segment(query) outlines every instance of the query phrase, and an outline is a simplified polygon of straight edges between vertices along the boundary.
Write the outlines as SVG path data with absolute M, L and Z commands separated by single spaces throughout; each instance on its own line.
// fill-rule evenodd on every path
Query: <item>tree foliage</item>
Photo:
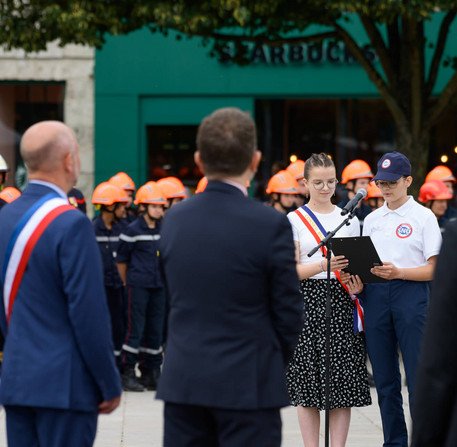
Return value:
M 27 51 L 44 50 L 48 41 L 59 40 L 60 44 L 79 43 L 102 47 L 106 33 L 116 35 L 125 34 L 145 26 L 166 34 L 168 29 L 175 29 L 185 34 L 202 36 L 216 50 L 231 42 L 235 50 L 235 60 L 241 64 L 246 62 L 247 45 L 252 44 L 273 46 L 288 43 L 303 43 L 330 38 L 343 41 L 363 68 L 380 93 L 395 121 L 397 130 L 397 147 L 415 160 L 416 173 L 423 178 L 428 156 L 429 131 L 455 99 L 457 92 L 457 78 L 454 55 L 446 55 L 444 51 L 457 11 L 457 1 L 443 0 L 257 0 L 186 0 L 160 1 L 108 0 L 86 1 L 0 0 L 0 43 L 9 48 L 22 48 Z M 356 41 L 346 23 L 354 17 L 359 18 L 381 65 L 376 67 Z M 443 65 L 452 66 L 453 73 L 439 97 L 431 99 L 440 69 Z M 423 27 L 434 13 L 443 13 L 438 35 L 428 42 Z M 425 53 L 427 45 L 434 48 L 430 63 L 426 64 Z M 322 25 L 322 31 L 313 34 L 310 30 L 312 24 Z

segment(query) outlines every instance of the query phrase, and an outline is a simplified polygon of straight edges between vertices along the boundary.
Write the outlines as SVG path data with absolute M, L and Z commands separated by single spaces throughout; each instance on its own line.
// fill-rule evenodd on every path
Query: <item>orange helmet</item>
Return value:
M 182 182 L 178 178 L 174 177 L 167 177 L 161 179 L 157 181 L 157 184 L 161 189 L 164 195 L 167 199 L 178 198 L 186 198 L 187 196 L 185 188 Z
M 206 177 L 202 177 L 199 181 L 196 188 L 195 193 L 196 194 L 200 193 L 204 191 L 208 183 L 208 179 Z
M 135 205 L 144 204 L 148 204 L 167 205 L 167 200 L 164 195 L 161 189 L 157 183 L 151 181 L 146 184 L 140 187 L 137 192 L 135 198 L 134 203 Z
M 299 186 L 297 182 L 290 173 L 284 170 L 281 170 L 270 178 L 266 190 L 267 194 L 275 193 L 290 194 L 299 194 Z
M 102 182 L 94 189 L 92 197 L 92 204 L 105 205 L 111 205 L 115 203 L 123 202 L 128 203 L 129 199 L 125 190 L 109 182 Z
M 360 178 L 373 178 L 373 174 L 369 165 L 363 160 L 357 159 L 348 164 L 344 169 L 342 173 L 342 178 L 341 183 L 345 185 L 348 181 L 353 180 Z
M 438 165 L 428 173 L 425 179 L 425 183 L 431 180 L 452 181 L 454 183 L 456 183 L 456 179 L 453 175 L 451 170 L 446 166 L 442 165 Z
M 420 189 L 419 194 L 418 200 L 423 203 L 433 200 L 447 200 L 452 198 L 452 195 L 449 191 L 445 184 L 440 180 L 429 180 L 422 185 Z
M 383 197 L 383 196 L 380 190 L 376 185 L 374 182 L 370 182 L 367 188 L 367 194 L 366 199 L 373 198 Z
M 13 187 L 5 187 L 0 193 L 0 199 L 4 200 L 6 203 L 10 203 L 15 200 L 19 197 L 21 196 L 21 192 L 17 189 Z
M 118 172 L 118 173 L 109 179 L 109 183 L 113 184 L 127 191 L 135 191 L 135 184 L 131 178 L 124 172 Z
M 304 177 L 304 173 L 305 163 L 303 160 L 296 160 L 296 161 L 290 164 L 286 169 L 286 171 L 290 173 L 295 180 L 299 180 L 303 178 Z

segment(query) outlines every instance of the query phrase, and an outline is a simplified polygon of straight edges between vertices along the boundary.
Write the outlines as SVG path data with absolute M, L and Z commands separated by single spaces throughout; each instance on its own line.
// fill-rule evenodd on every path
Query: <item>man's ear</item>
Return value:
M 205 171 L 201 159 L 199 151 L 196 151 L 194 154 L 194 160 L 197 166 L 201 172 L 205 175 Z
M 68 152 L 65 156 L 63 162 L 64 160 L 64 167 L 66 172 L 71 172 L 73 169 L 74 164 L 73 155 L 71 152 Z
M 250 166 L 250 170 L 254 173 L 256 173 L 260 162 L 261 160 L 262 155 L 261 151 L 256 150 L 253 155 Z

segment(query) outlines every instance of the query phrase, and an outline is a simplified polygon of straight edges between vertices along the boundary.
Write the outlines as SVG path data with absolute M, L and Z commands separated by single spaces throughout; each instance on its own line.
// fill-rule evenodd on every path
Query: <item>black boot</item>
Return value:
M 128 368 L 126 368 L 123 375 L 122 376 L 122 380 L 123 390 L 125 391 L 129 391 L 140 392 L 144 391 L 144 386 L 139 382 L 137 377 L 136 377 L 134 369 Z
M 155 391 L 157 388 L 157 384 L 161 374 L 161 371 L 159 367 L 158 369 L 148 370 L 144 370 L 143 369 L 141 378 L 139 379 L 141 384 L 148 390 Z

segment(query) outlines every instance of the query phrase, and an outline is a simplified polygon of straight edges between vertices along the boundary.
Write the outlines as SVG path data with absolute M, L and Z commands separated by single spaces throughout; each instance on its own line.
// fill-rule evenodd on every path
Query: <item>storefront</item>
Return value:
M 109 38 L 105 47 L 96 53 L 95 82 L 95 182 L 103 181 L 121 169 L 128 172 L 137 183 L 167 175 L 177 175 L 190 186 L 195 185 L 200 175 L 193 162 L 196 129 L 202 118 L 218 107 L 235 106 L 251 112 L 255 118 L 259 132 L 259 146 L 263 153 L 263 164 L 259 177 L 269 178 L 273 162 L 287 163 L 291 155 L 305 159 L 313 152 L 326 152 L 334 156 L 339 174 L 347 162 L 355 158 L 363 158 L 373 166 L 383 153 L 394 149 L 395 126 L 383 102 L 365 73 L 341 42 L 326 41 L 321 44 L 283 46 L 275 48 L 251 47 L 249 64 L 241 67 L 231 63 L 229 49 L 218 58 L 209 56 L 210 48 L 202 45 L 199 38 L 177 40 L 177 34 L 171 31 L 167 37 L 144 30 L 126 36 Z M 439 164 L 441 155 L 448 154 L 450 169 L 457 169 L 457 155 L 453 152 L 457 142 L 456 113 L 454 108 L 433 131 L 429 166 Z M 443 88 L 446 76 L 446 70 L 437 82 L 437 92 Z M 369 58 L 376 64 L 377 55 L 367 46 L 365 50 Z M 366 42 L 363 32 L 359 29 L 359 44 Z

